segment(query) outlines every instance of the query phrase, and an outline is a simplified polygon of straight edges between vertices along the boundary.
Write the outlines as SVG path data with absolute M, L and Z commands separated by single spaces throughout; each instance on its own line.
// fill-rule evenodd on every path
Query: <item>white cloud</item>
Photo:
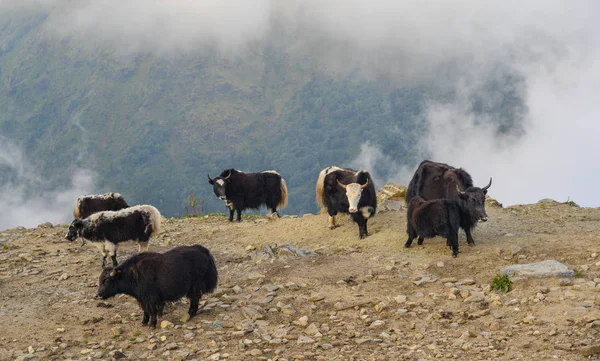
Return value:
M 49 187 L 48 180 L 37 173 L 35 168 L 29 164 L 22 151 L 17 145 L 0 136 L 0 171 L 3 177 L 0 187 L 0 208 L 2 212 L 0 216 L 0 230 L 19 226 L 34 227 L 44 222 L 59 223 L 70 223 L 73 217 L 72 213 L 75 202 L 78 196 L 89 193 L 93 189 L 95 173 L 86 169 L 76 169 L 71 172 L 71 181 L 68 186 L 61 188 Z

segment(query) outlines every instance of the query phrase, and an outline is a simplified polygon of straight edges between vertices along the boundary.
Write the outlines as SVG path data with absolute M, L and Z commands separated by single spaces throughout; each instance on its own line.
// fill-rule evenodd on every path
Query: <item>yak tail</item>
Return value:
M 161 229 L 161 215 L 157 208 L 153 206 L 149 205 L 143 205 L 145 206 L 141 206 L 149 213 L 150 219 L 150 224 L 152 232 L 149 236 L 154 236 L 160 233 Z
M 79 197 L 76 202 L 75 209 L 74 207 L 73 214 L 74 218 L 76 219 L 80 218 L 81 199 L 81 197 Z
M 285 181 L 282 177 L 281 180 L 280 187 L 281 193 L 281 197 L 280 201 L 277 206 L 279 210 L 280 210 L 286 207 L 288 203 L 288 191 L 287 186 Z
M 204 248 L 208 258 L 208 263 L 206 271 L 203 278 L 201 282 L 201 290 L 202 294 L 211 293 L 216 290 L 218 281 L 218 273 L 213 255 L 212 255 L 208 249 Z
M 328 173 L 328 170 L 331 168 L 329 167 L 324 169 L 320 172 L 316 185 L 316 203 L 322 207 L 325 207 L 324 194 L 324 186 L 325 178 Z

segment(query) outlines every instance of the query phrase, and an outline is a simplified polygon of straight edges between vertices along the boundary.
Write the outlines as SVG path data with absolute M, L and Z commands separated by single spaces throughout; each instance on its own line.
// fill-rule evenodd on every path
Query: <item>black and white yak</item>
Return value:
M 447 239 L 446 245 L 451 248 L 453 257 L 457 256 L 459 252 L 458 241 L 458 229 L 463 228 L 470 236 L 470 230 L 480 221 L 487 222 L 487 214 L 485 210 L 485 196 L 491 183 L 490 178 L 490 184 L 484 188 L 470 187 L 463 192 L 457 189 L 457 199 L 436 199 L 428 201 L 419 196 L 413 197 L 408 205 L 407 214 L 407 230 L 408 238 L 404 247 L 410 247 L 414 238 L 418 237 L 418 244 L 422 245 L 425 238 L 431 238 L 437 236 L 441 236 Z
M 95 213 L 86 218 L 73 220 L 65 237 L 68 241 L 75 241 L 78 237 L 91 242 L 99 249 L 103 256 L 103 268 L 106 264 L 106 258 L 110 255 L 113 266 L 117 265 L 116 254 L 119 244 L 128 241 L 137 241 L 138 243 L 140 252 L 147 250 L 149 239 L 160 232 L 161 228 L 161 216 L 158 210 L 154 207 L 150 205 L 140 205 L 116 211 L 103 211 Z
M 73 213 L 74 218 L 86 218 L 92 214 L 101 211 L 115 211 L 129 207 L 128 203 L 124 199 L 119 193 L 105 193 L 107 194 L 91 195 L 87 195 L 79 197 L 76 202 Z
M 223 171 L 219 176 L 212 178 L 207 174 L 209 183 L 213 186 L 213 190 L 215 194 L 219 199 L 224 201 L 229 209 L 229 221 L 233 221 L 234 212 L 237 211 L 237 222 L 241 221 L 241 214 L 243 210 L 250 209 L 257 209 L 264 205 L 270 210 L 269 216 L 275 215 L 280 216 L 277 209 L 281 210 L 287 205 L 288 199 L 288 192 L 285 180 L 277 172 L 272 170 L 255 173 L 245 173 L 232 168 Z
M 164 306 L 168 302 L 176 301 L 183 297 L 187 297 L 190 301 L 188 313 L 190 317 L 196 315 L 202 295 L 213 292 L 217 288 L 218 274 L 214 259 L 209 250 L 200 245 L 176 247 L 164 253 L 144 252 L 131 257 L 115 268 L 105 268 L 99 278 L 97 296 L 105 300 L 118 294 L 126 294 L 136 299 L 143 311 L 143 317 L 142 324 L 147 325 L 150 321 L 150 327 L 155 328 L 157 323 L 157 316 L 162 315 Z
M 375 186 L 370 174 L 366 170 L 357 171 L 350 169 L 343 169 L 335 166 L 331 166 L 322 170 L 319 175 L 316 185 L 316 200 L 319 205 L 326 208 L 329 215 L 329 228 L 332 229 L 336 228 L 336 216 L 338 212 L 345 213 L 349 213 L 353 221 L 358 224 L 360 238 L 362 239 L 368 236 L 367 225 L 367 220 L 375 214 L 377 205 Z

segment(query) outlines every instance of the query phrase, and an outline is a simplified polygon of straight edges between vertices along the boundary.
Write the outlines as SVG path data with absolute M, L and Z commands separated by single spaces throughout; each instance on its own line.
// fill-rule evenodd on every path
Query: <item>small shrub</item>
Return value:
M 10 247 L 6 244 L 4 244 L 3 247 L 4 250 L 8 250 L 9 248 Z
M 499 290 L 505 292 L 509 292 L 511 288 L 512 282 L 507 274 L 502 274 L 504 275 L 496 275 L 492 281 L 491 285 L 493 290 L 494 289 Z
M 580 271 L 576 271 L 574 277 L 579 278 L 583 278 L 584 276 L 582 272 Z

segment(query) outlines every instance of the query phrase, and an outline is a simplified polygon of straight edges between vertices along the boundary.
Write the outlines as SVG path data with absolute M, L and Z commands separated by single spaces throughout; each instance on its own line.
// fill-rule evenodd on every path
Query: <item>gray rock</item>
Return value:
M 555 260 L 548 260 L 531 264 L 512 265 L 500 269 L 498 272 L 512 276 L 527 277 L 571 277 L 575 275 L 575 271 L 569 267 Z

